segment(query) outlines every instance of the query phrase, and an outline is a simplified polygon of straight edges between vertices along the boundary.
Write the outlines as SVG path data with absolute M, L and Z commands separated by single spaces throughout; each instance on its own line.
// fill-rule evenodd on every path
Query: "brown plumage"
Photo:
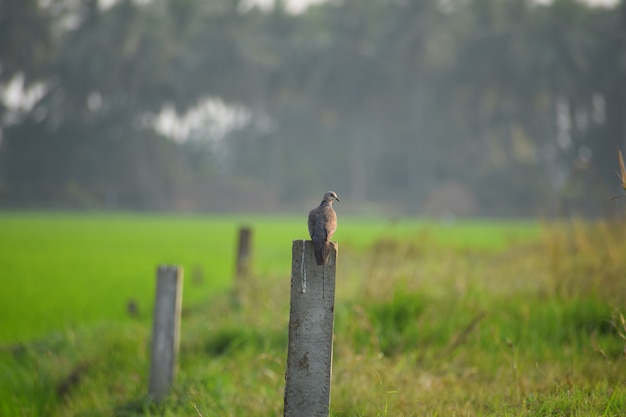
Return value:
M 323 199 L 319 206 L 309 212 L 308 225 L 310 235 L 314 246 L 314 250 L 317 264 L 322 265 L 327 262 L 329 253 L 329 242 L 335 232 L 337 224 L 336 214 L 332 206 L 334 200 L 340 201 L 335 192 L 330 191 L 325 194 Z

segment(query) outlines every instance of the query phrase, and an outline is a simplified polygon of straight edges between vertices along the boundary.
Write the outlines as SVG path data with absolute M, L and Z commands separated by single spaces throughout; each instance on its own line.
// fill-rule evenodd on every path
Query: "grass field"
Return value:
M 139 216 L 133 215 L 0 214 L 0 266 L 2 273 L 0 302 L 0 416 L 140 416 L 258 416 L 281 415 L 286 356 L 291 239 L 306 238 L 306 226 L 300 218 Z M 342 218 L 336 238 L 340 245 L 338 270 L 331 415 L 338 416 L 621 416 L 626 408 L 625 365 L 622 354 L 626 329 L 620 315 L 626 303 L 624 223 L 540 225 L 532 222 L 462 222 L 446 226 L 406 220 L 391 222 Z M 148 351 L 155 268 L 160 263 L 182 264 L 185 268 L 184 303 L 179 373 L 172 395 L 159 407 L 146 401 Z M 242 304 L 236 307 L 228 296 L 233 273 L 236 230 L 243 223 L 254 227 L 254 278 L 242 292 Z M 144 317 L 131 319 L 125 311 L 129 299 L 137 300 Z
M 127 318 L 127 303 L 133 299 L 146 317 L 151 312 L 156 269 L 159 264 L 183 265 L 186 272 L 185 305 L 193 305 L 207 300 L 210 295 L 228 289 L 234 273 L 237 230 L 241 224 L 254 227 L 254 263 L 258 276 L 288 276 L 290 272 L 291 240 L 307 237 L 306 222 L 294 217 L 284 219 L 253 216 L 230 217 L 226 216 L 186 217 L 138 215 L 0 214 L 0 267 L 2 271 L 2 290 L 0 294 L 0 342 L 13 342 L 44 335 L 48 332 L 107 320 L 123 320 Z M 467 223 L 438 232 L 441 244 L 493 246 L 505 244 L 510 238 L 528 236 L 538 231 L 527 223 L 487 227 L 479 223 Z M 381 236 L 393 237 L 413 234 L 428 229 L 424 223 L 413 221 L 400 221 L 393 224 L 363 220 L 344 219 L 336 236 L 351 249 L 363 249 Z

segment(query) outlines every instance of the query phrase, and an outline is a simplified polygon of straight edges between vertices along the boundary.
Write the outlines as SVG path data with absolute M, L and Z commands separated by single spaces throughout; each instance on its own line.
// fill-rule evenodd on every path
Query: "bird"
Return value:
M 315 256 L 317 265 L 322 265 L 327 264 L 329 252 L 330 240 L 335 232 L 337 224 L 337 217 L 332 205 L 335 200 L 341 202 L 334 190 L 325 193 L 320 205 L 309 212 L 308 221 L 308 227 L 310 236 L 313 243 Z

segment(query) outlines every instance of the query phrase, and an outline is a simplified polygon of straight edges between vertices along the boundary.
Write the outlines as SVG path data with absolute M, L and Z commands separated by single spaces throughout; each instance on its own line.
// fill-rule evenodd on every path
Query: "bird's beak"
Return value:
M 334 198 L 338 201 L 341 202 L 341 200 L 337 197 Z

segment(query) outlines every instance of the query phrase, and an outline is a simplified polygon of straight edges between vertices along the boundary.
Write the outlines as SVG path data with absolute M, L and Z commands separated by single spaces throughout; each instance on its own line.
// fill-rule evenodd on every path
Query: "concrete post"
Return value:
M 176 266 L 159 266 L 157 272 L 157 280 L 153 322 L 153 328 L 151 350 L 151 358 L 148 393 L 149 397 L 159 403 L 168 392 L 175 379 L 180 336 L 180 323 L 182 296 L 183 268 Z
M 239 279 L 248 275 L 250 271 L 251 257 L 251 249 L 252 231 L 250 227 L 243 226 L 239 230 L 239 236 L 237 253 L 236 268 L 236 274 L 238 279 Z
M 330 407 L 330 381 L 332 369 L 332 343 L 334 320 L 335 281 L 337 250 L 337 244 L 332 242 L 328 263 L 320 267 L 316 264 L 312 241 L 294 240 L 292 249 L 291 300 L 290 309 L 288 353 L 284 402 L 284 417 L 328 417 Z

